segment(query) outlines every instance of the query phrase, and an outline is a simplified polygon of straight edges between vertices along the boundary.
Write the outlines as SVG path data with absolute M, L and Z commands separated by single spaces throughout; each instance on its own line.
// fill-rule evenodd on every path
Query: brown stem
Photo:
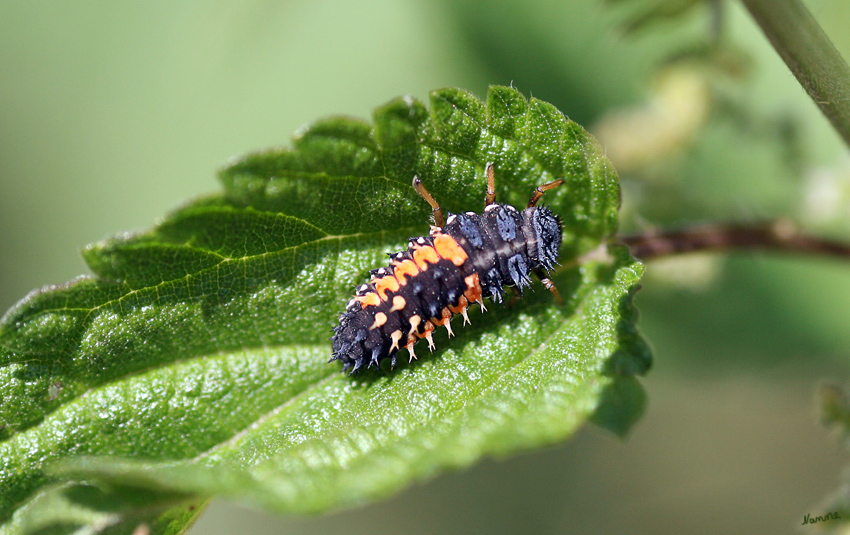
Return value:
M 781 219 L 765 223 L 745 225 L 741 224 L 713 224 L 678 230 L 660 231 L 653 231 L 618 237 L 618 240 L 628 246 L 633 256 L 645 260 L 685 253 L 703 251 L 756 250 L 768 250 L 833 256 L 850 260 L 850 244 L 819 238 L 803 234 L 788 220 Z

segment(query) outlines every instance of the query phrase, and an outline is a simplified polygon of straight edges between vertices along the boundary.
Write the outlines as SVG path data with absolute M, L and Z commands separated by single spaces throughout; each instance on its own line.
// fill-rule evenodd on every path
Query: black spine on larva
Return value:
M 394 367 L 398 350 L 408 344 L 409 335 L 424 334 L 423 326 L 428 319 L 439 319 L 446 306 L 456 307 L 468 286 L 464 278 L 477 272 L 483 296 L 498 302 L 502 301 L 505 286 L 516 286 L 520 291 L 531 283 L 529 274 L 536 269 L 551 270 L 557 262 L 561 238 L 561 228 L 557 217 L 546 207 L 533 207 L 520 212 L 511 206 L 492 204 L 482 213 L 450 214 L 442 232 L 452 237 L 469 257 L 460 267 L 445 259 L 429 264 L 416 275 L 408 277 L 397 291 L 387 291 L 378 305 L 366 306 L 354 298 L 341 315 L 333 337 L 333 360 L 341 360 L 344 370 L 353 373 L 365 366 L 379 366 L 383 358 L 391 358 Z M 390 254 L 391 261 L 398 262 L 412 259 L 415 246 L 433 247 L 433 237 L 412 238 L 408 250 Z M 374 280 L 395 274 L 391 265 L 371 271 Z M 376 291 L 375 282 L 357 287 L 356 296 L 365 296 Z M 401 296 L 406 304 L 400 309 L 392 310 L 395 296 Z M 387 318 L 377 327 L 376 318 L 381 313 Z M 394 342 L 392 335 L 399 332 L 403 336 Z M 414 328 L 411 319 L 420 318 L 419 324 Z
M 562 231 L 560 222 L 557 216 L 552 213 L 550 209 L 544 206 L 525 209 L 522 213 L 524 231 L 527 238 L 527 243 L 532 270 L 541 268 L 548 272 L 553 269 L 558 259 L 560 246 L 562 241 Z
M 556 262 L 561 240 L 561 228 L 557 218 L 546 207 L 533 207 L 520 212 L 510 205 L 492 204 L 482 213 L 450 214 L 444 231 L 453 237 L 466 252 L 479 277 L 483 295 L 498 303 L 502 301 L 505 286 L 516 286 L 520 291 L 531 283 L 529 273 L 536 269 L 551 270 Z

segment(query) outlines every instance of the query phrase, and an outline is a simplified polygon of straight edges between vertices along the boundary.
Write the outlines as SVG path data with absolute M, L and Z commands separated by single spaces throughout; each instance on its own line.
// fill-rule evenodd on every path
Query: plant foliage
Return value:
M 619 246 L 580 263 L 577 258 L 607 242 L 616 229 L 620 189 L 615 172 L 592 137 L 548 103 L 526 98 L 510 87 L 492 87 L 485 102 L 454 88 L 431 93 L 430 109 L 412 98 L 399 98 L 375 110 L 373 124 L 345 118 L 318 121 L 296 134 L 293 148 L 268 150 L 234 161 L 221 172 L 224 193 L 183 206 L 147 233 L 122 235 L 87 247 L 83 254 L 94 275 L 35 291 L 6 314 L 0 324 L 0 423 L 0 533 L 71 532 L 84 525 L 95 532 L 124 533 L 145 522 L 153 533 L 180 533 L 198 513 L 208 497 L 218 495 L 278 511 L 319 512 L 374 500 L 450 468 L 466 467 L 484 456 L 500 456 L 561 440 L 588 419 L 623 434 L 642 412 L 643 392 L 634 375 L 647 371 L 651 357 L 635 329 L 636 314 L 631 301 L 643 268 Z M 560 306 L 540 284 L 514 305 L 492 306 L 484 316 L 470 310 L 473 326 L 436 336 L 437 351 L 409 364 L 348 377 L 328 360 L 330 330 L 355 286 L 412 236 L 427 234 L 429 209 L 409 184 L 417 174 L 448 211 L 479 210 L 484 202 L 484 164 L 496 162 L 497 200 L 523 207 L 534 186 L 563 176 L 567 183 L 544 197 L 564 223 L 563 267 L 553 277 L 565 299 Z

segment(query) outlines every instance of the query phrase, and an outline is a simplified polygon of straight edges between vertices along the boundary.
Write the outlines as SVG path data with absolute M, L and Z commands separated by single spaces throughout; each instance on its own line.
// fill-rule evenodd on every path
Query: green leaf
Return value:
M 197 519 L 207 504 L 187 496 L 167 492 L 143 490 L 136 487 L 113 486 L 106 488 L 84 484 L 62 483 L 47 486 L 17 510 L 10 521 L 1 528 L 4 532 L 33 533 L 140 533 L 135 529 L 147 527 L 148 533 L 159 533 L 165 535 L 175 535 L 182 532 Z
M 574 260 L 608 240 L 616 230 L 619 189 L 616 174 L 593 138 L 549 104 L 524 97 L 509 87 L 492 87 L 485 103 L 456 88 L 432 92 L 430 109 L 412 98 L 397 99 L 375 110 L 373 124 L 342 118 L 319 121 L 297 134 L 293 148 L 260 152 L 235 161 L 221 172 L 224 194 L 189 203 L 147 233 L 123 235 L 88 247 L 83 254 L 94 275 L 32 293 L 0 321 L 0 379 L 3 391 L 0 482 L 0 533 L 26 532 L 23 510 L 37 497 L 70 515 L 80 507 L 66 495 L 73 481 L 95 482 L 105 502 L 125 503 L 123 489 L 145 489 L 147 512 L 180 511 L 187 500 L 219 495 L 281 511 L 324 511 L 372 500 L 451 468 L 467 466 L 486 455 L 500 456 L 564 439 L 587 419 L 624 434 L 643 410 L 643 391 L 632 376 L 647 371 L 651 356 L 635 330 L 636 315 L 631 301 L 643 268 L 619 246 L 580 263 Z M 330 329 L 356 286 L 412 236 L 427 234 L 429 209 L 409 184 L 416 174 L 448 211 L 481 210 L 485 188 L 484 165 L 496 164 L 497 200 L 523 207 L 535 186 L 563 176 L 566 183 L 543 198 L 565 224 L 560 268 L 554 277 L 565 302 L 560 307 L 539 283 L 516 304 L 491 306 L 484 316 L 470 310 L 472 323 L 449 341 L 444 332 L 436 336 L 437 350 L 415 362 L 350 378 L 341 374 L 338 363 L 328 364 Z M 125 529 L 134 517 L 127 511 L 111 529 Z M 56 532 L 72 532 L 58 519 Z M 85 514 L 113 514 L 89 507 Z
M 821 423 L 830 428 L 837 434 L 845 446 L 850 446 L 850 399 L 846 386 L 835 384 L 821 384 L 817 394 Z M 850 514 L 850 484 L 848 484 L 848 474 L 845 470 L 842 478 L 843 482 L 841 486 L 819 506 L 810 510 L 803 511 L 800 516 L 808 514 L 812 517 L 825 516 L 830 513 L 834 514 L 823 526 L 825 532 L 842 533 L 847 531 Z

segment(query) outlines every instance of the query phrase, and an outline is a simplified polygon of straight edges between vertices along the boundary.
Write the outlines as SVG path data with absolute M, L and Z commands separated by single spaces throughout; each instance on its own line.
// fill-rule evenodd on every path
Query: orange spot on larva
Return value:
M 429 335 L 434 331 L 436 327 L 431 321 L 427 321 L 423 326 L 423 333 L 413 333 L 420 338 L 425 338 Z
M 406 306 L 406 301 L 403 296 L 397 295 L 393 297 L 392 303 L 392 307 L 388 312 L 393 312 L 401 310 Z
M 415 264 L 423 271 L 428 268 L 428 263 L 435 264 L 441 259 L 433 247 L 429 246 L 423 246 L 415 249 L 413 255 Z
M 460 246 L 450 235 L 444 234 L 440 234 L 434 238 L 434 247 L 439 255 L 443 258 L 450 261 L 457 266 L 462 266 L 468 257 L 464 250 Z
M 477 302 L 481 300 L 482 294 L 479 278 L 477 273 L 473 273 L 472 275 L 467 276 L 464 280 L 468 288 L 464 295 L 469 302 Z
M 447 307 L 442 310 L 440 314 L 441 314 L 439 318 L 433 318 L 430 320 L 434 325 L 438 326 L 442 326 L 445 322 L 450 320 L 453 315 L 451 311 Z
M 468 306 L 469 302 L 465 296 L 460 296 L 457 306 L 449 305 L 449 309 L 456 314 L 462 313 Z
M 411 277 L 417 275 L 420 271 L 415 262 L 411 260 L 405 260 L 395 265 L 394 274 L 400 284 L 404 286 L 407 277 Z
M 390 336 L 393 343 L 390 349 L 391 352 L 394 349 L 399 349 L 399 343 L 403 337 L 402 331 L 396 329 Z
M 408 320 L 411 326 L 409 333 L 409 339 L 411 339 L 414 333 L 416 333 L 421 322 L 421 317 L 418 315 L 413 315 Z
M 386 323 L 388 319 L 385 313 L 379 311 L 375 316 L 374 322 L 368 330 L 373 330 L 382 326 Z
M 353 299 L 360 302 L 363 307 L 370 306 L 376 306 L 380 304 L 381 300 L 377 293 L 371 292 L 362 296 L 358 296 Z
M 400 287 L 398 281 L 394 276 L 390 275 L 382 278 L 375 281 L 376 291 L 382 301 L 387 299 L 386 291 L 397 291 Z

